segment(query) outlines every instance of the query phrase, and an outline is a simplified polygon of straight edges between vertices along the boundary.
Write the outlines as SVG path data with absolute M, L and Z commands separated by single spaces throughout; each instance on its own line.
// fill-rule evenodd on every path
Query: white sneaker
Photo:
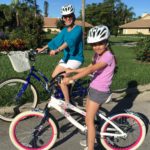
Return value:
M 87 149 L 87 140 L 84 139 L 80 141 L 80 145 L 86 147 Z M 96 140 L 95 139 L 94 147 L 97 147 L 98 144 Z M 85 150 L 86 150 L 86 149 L 85 148 Z
M 88 150 L 88 147 L 85 147 L 84 150 Z
M 60 105 L 62 108 L 63 109 L 65 110 L 69 107 L 70 103 L 69 102 L 65 102 Z
M 87 140 L 84 140 L 84 139 L 80 141 L 80 145 L 86 147 L 87 145 Z

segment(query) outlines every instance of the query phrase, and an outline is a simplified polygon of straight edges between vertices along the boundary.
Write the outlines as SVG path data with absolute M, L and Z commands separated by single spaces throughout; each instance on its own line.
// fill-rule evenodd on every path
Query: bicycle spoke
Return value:
M 145 136 L 146 132 L 145 126 L 143 125 L 143 121 L 139 118 L 138 117 L 131 114 L 119 114 L 121 115 L 117 115 L 111 118 L 111 121 L 117 125 L 123 132 L 127 134 L 127 136 L 118 137 L 112 136 L 103 136 L 103 139 L 101 139 L 102 144 L 107 148 L 105 149 L 111 149 L 118 150 L 118 149 L 122 150 L 127 148 L 128 149 L 135 147 L 139 147 Z M 102 129 L 104 133 L 106 132 L 116 134 L 116 135 L 121 133 L 120 132 L 114 129 L 113 131 L 112 125 L 108 124 L 110 123 L 105 123 L 105 124 L 102 128 Z

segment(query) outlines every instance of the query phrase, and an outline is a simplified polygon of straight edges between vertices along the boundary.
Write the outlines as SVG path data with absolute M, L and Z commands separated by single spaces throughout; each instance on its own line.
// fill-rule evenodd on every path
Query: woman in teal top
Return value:
M 53 50 L 57 49 L 59 46 L 65 43 L 67 46 L 67 47 L 63 49 L 64 55 L 62 59 L 65 63 L 69 60 L 77 60 L 81 62 L 82 64 L 83 60 L 83 50 L 82 33 L 82 27 L 77 25 L 76 25 L 69 31 L 68 32 L 68 27 L 65 27 L 53 40 L 48 43 L 48 47 Z
M 61 32 L 45 46 L 42 48 L 37 48 L 38 52 L 44 51 L 47 47 L 48 48 L 51 50 L 49 53 L 50 56 L 53 56 L 62 51 L 63 51 L 64 54 L 62 59 L 60 60 L 58 64 L 54 70 L 52 74 L 52 77 L 55 77 L 57 74 L 66 70 L 66 68 L 75 69 L 79 68 L 83 62 L 84 61 L 83 52 L 83 47 L 82 34 L 83 36 L 82 28 L 81 26 L 75 25 L 75 17 L 74 10 L 73 6 L 69 4 L 62 7 L 61 10 L 62 19 L 64 22 L 65 26 Z M 68 88 L 66 85 L 62 84 L 60 84 L 60 86 L 64 95 L 64 96 L 66 103 L 66 107 L 70 100 L 69 95 Z

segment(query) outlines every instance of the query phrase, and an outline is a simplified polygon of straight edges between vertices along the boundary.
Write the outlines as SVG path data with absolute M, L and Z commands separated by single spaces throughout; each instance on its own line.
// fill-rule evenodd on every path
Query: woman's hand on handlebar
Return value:
M 49 53 L 50 56 L 52 56 L 56 55 L 56 51 L 55 50 L 51 50 Z
M 42 48 L 38 48 L 35 50 L 39 53 L 45 50 Z
M 37 53 L 39 53 L 48 49 L 48 45 L 43 46 L 45 47 L 35 49 L 39 52 Z
M 53 56 L 59 53 L 61 51 L 58 49 L 54 50 L 51 50 L 49 53 L 50 56 Z

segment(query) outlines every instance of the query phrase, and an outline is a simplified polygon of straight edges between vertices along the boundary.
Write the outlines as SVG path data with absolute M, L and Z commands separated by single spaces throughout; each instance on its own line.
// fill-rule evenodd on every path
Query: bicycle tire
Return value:
M 15 147 L 20 150 L 48 150 L 55 144 L 58 134 L 58 130 L 56 122 L 53 118 L 53 117 L 48 118 L 44 124 L 43 125 L 43 126 L 37 129 L 36 127 L 39 125 L 41 120 L 44 116 L 43 112 L 28 111 L 20 114 L 16 117 L 14 119 L 11 123 L 9 129 L 9 135 L 12 142 Z M 38 132 L 35 132 L 36 131 Z
M 138 148 L 143 142 L 145 138 L 146 132 L 146 128 L 144 123 L 139 117 L 134 115 L 135 114 L 123 113 L 121 114 L 115 115 L 109 118 L 109 120 L 111 120 L 113 122 L 121 129 L 126 133 L 127 133 L 127 137 L 114 137 L 105 135 L 101 135 L 101 142 L 104 147 L 108 150 L 123 150 L 127 149 L 134 150 Z M 107 132 L 110 128 L 115 128 L 107 122 L 105 122 L 102 127 L 101 129 L 101 133 Z M 116 131 L 114 130 L 110 132 L 112 133 L 116 133 Z
M 34 85 L 30 83 L 29 84 L 27 88 L 24 92 L 17 103 L 16 98 L 16 96 L 19 91 L 24 83 L 27 81 L 21 78 L 10 78 L 5 80 L 0 83 L 0 119 L 4 120 L 9 122 L 13 120 L 13 119 L 18 113 L 29 110 L 36 107 L 38 102 L 38 94 L 36 89 Z

